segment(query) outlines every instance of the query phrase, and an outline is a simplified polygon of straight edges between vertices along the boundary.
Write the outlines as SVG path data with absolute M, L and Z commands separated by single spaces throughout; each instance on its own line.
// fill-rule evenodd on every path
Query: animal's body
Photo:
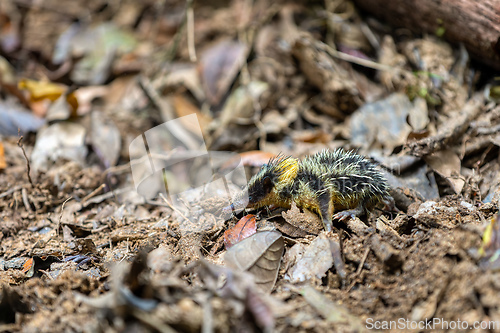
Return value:
M 294 201 L 298 207 L 312 211 L 320 216 L 327 231 L 332 231 L 332 219 L 344 220 L 350 217 L 360 215 L 364 212 L 371 209 L 381 202 L 386 202 L 392 199 L 388 193 L 389 187 L 385 178 L 373 162 L 353 152 L 349 152 L 339 149 L 334 151 L 326 150 L 308 157 L 301 161 L 292 157 L 278 156 L 262 167 L 258 173 L 252 177 L 247 186 L 248 200 L 247 208 L 260 208 L 266 206 L 273 206 L 289 208 Z

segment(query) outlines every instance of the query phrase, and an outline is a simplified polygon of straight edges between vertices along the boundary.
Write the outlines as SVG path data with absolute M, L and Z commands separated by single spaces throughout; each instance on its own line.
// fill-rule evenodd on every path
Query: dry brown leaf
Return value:
M 315 214 L 305 209 L 302 213 L 293 201 L 291 208 L 287 211 L 282 213 L 283 218 L 290 224 L 295 227 L 305 231 L 311 234 L 318 235 L 323 229 L 323 224 L 320 218 Z
M 30 108 L 39 116 L 44 116 L 51 104 L 46 102 L 46 100 L 54 102 L 57 100 L 67 92 L 68 88 L 63 85 L 45 81 L 38 81 L 26 79 L 21 79 L 18 84 L 18 88 L 21 90 L 25 90 L 29 93 Z M 66 101 L 71 107 L 71 113 L 75 114 L 78 107 L 78 101 L 73 91 L 65 96 Z
M 465 184 L 464 178 L 460 175 L 461 167 L 461 161 L 458 155 L 454 152 L 450 150 L 442 150 L 444 151 L 439 151 L 426 156 L 424 158 L 426 162 L 434 171 L 447 180 L 452 188 L 458 195 L 462 190 Z
M 242 65 L 243 65 L 248 54 L 248 47 L 244 44 L 234 41 L 222 41 L 217 44 L 203 53 L 199 66 L 199 70 L 203 84 L 203 88 L 209 102 L 213 105 L 219 104 L 223 96 L 227 93 L 230 86 L 239 72 Z
M 198 107 L 197 107 L 182 95 L 178 94 L 173 96 L 173 100 L 174 110 L 177 116 L 183 124 L 185 128 L 193 134 L 199 134 L 199 129 L 198 124 L 194 123 L 190 121 L 184 121 L 182 117 L 195 113 L 203 132 L 207 129 L 209 125 L 212 120 L 209 116 L 202 114 Z
M 0 140 L 0 170 L 2 169 L 6 169 L 7 166 L 5 158 L 5 153 L 3 144 Z
M 228 250 L 224 257 L 225 262 L 228 267 L 242 271 L 247 271 L 254 275 L 256 284 L 264 291 L 270 293 L 275 283 L 279 269 L 280 263 L 284 248 L 284 240 L 280 232 L 274 231 L 266 231 L 257 233 L 249 237 L 238 243 Z
M 296 257 L 296 261 L 286 273 L 287 278 L 293 283 L 306 281 L 314 277 L 320 279 L 324 277 L 326 273 L 334 264 L 333 257 L 331 251 L 329 239 L 325 232 L 322 232 L 305 250 L 302 254 Z
M 232 228 L 224 232 L 224 243 L 227 250 L 237 243 L 243 240 L 256 233 L 256 219 L 254 214 L 248 214 L 239 220 L 237 224 Z

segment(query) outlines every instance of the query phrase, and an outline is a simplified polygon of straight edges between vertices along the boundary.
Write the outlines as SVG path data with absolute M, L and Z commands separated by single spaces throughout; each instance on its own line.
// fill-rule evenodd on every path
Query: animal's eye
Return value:
M 273 185 L 272 179 L 268 176 L 267 176 L 265 177 L 264 177 L 262 181 L 263 181 L 263 188 L 265 193 L 269 193 L 272 189 Z

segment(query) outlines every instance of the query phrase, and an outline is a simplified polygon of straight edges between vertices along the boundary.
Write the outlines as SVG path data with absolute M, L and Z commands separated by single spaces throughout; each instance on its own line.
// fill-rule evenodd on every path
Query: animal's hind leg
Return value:
M 333 203 L 331 199 L 331 195 L 329 190 L 325 189 L 324 189 L 317 199 L 321 217 L 326 231 L 331 231 L 332 229 L 332 217 L 334 210 Z

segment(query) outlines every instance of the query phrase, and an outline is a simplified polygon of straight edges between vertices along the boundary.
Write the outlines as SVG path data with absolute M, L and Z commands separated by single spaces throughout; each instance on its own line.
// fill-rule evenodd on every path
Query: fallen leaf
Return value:
M 173 96 L 173 103 L 175 112 L 178 118 L 182 123 L 186 129 L 195 135 L 199 133 L 199 127 L 201 126 L 202 131 L 205 132 L 205 131 L 212 120 L 209 116 L 202 114 L 198 107 L 197 107 L 182 95 L 178 94 Z M 185 120 L 189 118 L 181 118 L 191 114 L 196 114 L 200 125 Z
M 314 277 L 320 279 L 324 277 L 326 273 L 333 265 L 333 259 L 330 247 L 330 243 L 328 238 L 323 231 L 307 248 L 306 248 L 302 255 L 297 255 L 296 262 L 287 272 L 284 278 L 294 283 L 306 281 Z
M 121 149 L 121 136 L 118 129 L 112 120 L 107 118 L 102 112 L 96 111 L 91 113 L 91 125 L 89 138 L 93 149 L 103 164 L 105 168 L 115 166 L 119 158 Z
M 21 90 L 26 90 L 29 95 L 30 106 L 32 110 L 36 110 L 36 114 L 43 117 L 47 112 L 47 110 L 51 104 L 43 101 L 48 100 L 54 102 L 58 100 L 61 96 L 65 95 L 68 90 L 67 86 L 46 81 L 38 81 L 26 79 L 21 79 L 18 84 L 18 88 Z M 78 107 L 78 102 L 73 91 L 65 96 L 65 102 L 72 108 L 70 113 L 75 114 Z
M 5 158 L 5 153 L 3 144 L 0 140 L 0 170 L 5 169 L 6 169 L 7 165 Z
M 363 147 L 368 148 L 377 143 L 382 145 L 386 150 L 391 151 L 397 146 L 403 145 L 406 141 L 408 136 L 411 132 L 411 128 L 407 123 L 407 118 L 409 113 L 413 106 L 406 95 L 400 93 L 396 93 L 384 99 L 373 103 L 367 103 L 354 112 L 350 120 L 350 136 L 353 144 Z
M 220 42 L 207 50 L 202 54 L 199 66 L 199 72 L 201 73 L 202 85 L 208 100 L 212 105 L 216 105 L 220 103 L 223 96 L 228 92 L 229 88 L 238 74 L 248 55 L 248 47 L 244 44 L 239 42 L 226 40 Z
M 4 102 L 0 101 L 0 134 L 7 136 L 14 136 L 18 135 L 18 131 L 20 131 L 21 135 L 31 131 L 35 131 L 45 124 L 45 120 L 34 115 L 18 105 L 12 104 L 6 101 Z
M 460 194 L 465 184 L 465 178 L 460 174 L 461 168 L 461 161 L 458 155 L 454 152 L 450 150 L 441 150 L 443 151 L 438 151 L 424 157 L 424 159 L 429 166 L 438 174 L 442 177 L 446 179 L 456 194 Z
M 75 83 L 82 84 L 96 85 L 103 84 L 108 78 L 114 61 L 116 57 L 132 51 L 135 47 L 137 43 L 133 35 L 121 30 L 111 23 L 104 23 L 96 26 L 86 27 L 80 31 L 73 35 L 69 36 L 70 42 L 71 53 L 73 57 L 82 57 L 76 64 L 74 69 L 71 73 L 71 78 Z M 65 58 L 61 55 L 59 59 Z
M 237 243 L 256 233 L 256 219 L 254 214 L 248 214 L 238 221 L 238 223 L 232 228 L 224 232 L 224 243 L 227 250 Z
M 284 249 L 284 240 L 280 232 L 274 231 L 263 231 L 255 234 L 243 240 L 232 247 L 227 251 L 224 257 L 224 261 L 228 267 L 242 271 L 247 271 L 255 277 L 255 283 L 264 291 L 268 293 L 272 291 L 278 274 L 281 259 Z
M 46 81 L 38 81 L 27 79 L 21 79 L 18 84 L 19 89 L 25 90 L 29 92 L 29 96 L 31 101 L 38 101 L 44 99 L 48 99 L 52 101 L 56 100 L 65 92 L 67 88 L 63 85 L 50 82 Z
M 59 122 L 51 125 L 38 133 L 35 145 L 31 157 L 32 166 L 34 170 L 42 169 L 47 170 L 50 162 L 54 162 L 62 158 L 76 161 L 79 165 L 84 165 L 84 161 L 87 154 L 87 149 L 85 143 L 85 138 L 86 130 L 82 125 L 70 122 Z
M 33 258 L 30 258 L 26 260 L 26 261 L 23 265 L 23 270 L 22 270 L 24 274 L 26 274 L 31 270 L 32 270 L 34 266 L 34 262 Z M 31 273 L 31 276 L 33 276 L 33 273 Z

